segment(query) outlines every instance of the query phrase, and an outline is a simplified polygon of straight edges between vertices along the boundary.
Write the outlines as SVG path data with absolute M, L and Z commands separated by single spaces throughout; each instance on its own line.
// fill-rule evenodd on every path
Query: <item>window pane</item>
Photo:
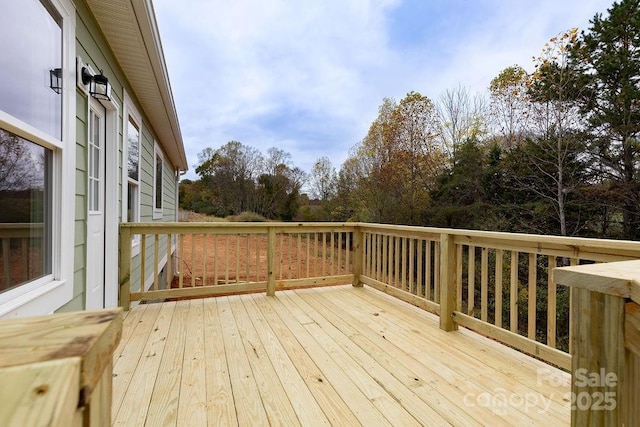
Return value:
M 100 163 L 101 155 L 99 147 L 99 119 L 92 110 L 90 110 L 89 119 L 88 164 L 88 207 L 89 211 L 99 211 L 100 207 L 98 203 L 100 195 L 100 186 L 101 172 Z
M 127 213 L 127 222 L 138 222 L 138 216 L 137 212 L 138 206 L 138 186 L 129 182 L 128 185 L 128 197 L 127 204 L 128 208 Z
M 92 180 L 93 191 L 91 211 L 100 211 L 100 182 L 97 180 Z
M 100 173 L 100 153 L 101 155 L 99 148 L 94 146 L 92 150 L 93 154 L 93 164 L 91 177 L 96 179 L 98 180 L 101 178 Z
M 162 168 L 163 164 L 161 156 L 156 155 L 156 171 L 155 178 L 156 176 L 155 189 L 155 209 L 162 209 Z
M 0 194 L 0 267 L 0 293 L 35 279 L 51 273 L 51 165 L 51 151 L 0 128 Z
M 140 135 L 139 130 L 136 124 L 129 118 L 128 133 L 128 177 L 136 181 L 140 180 L 139 179 L 139 143 Z
M 92 111 L 91 114 L 93 117 L 93 128 L 92 126 L 93 132 L 93 144 L 97 146 L 97 147 L 101 147 L 100 130 L 101 132 L 101 118 L 93 113 Z
M 50 5 L 44 5 L 40 0 L 2 0 L 2 10 L 0 14 L 0 70 L 2 70 L 0 81 L 0 109 L 56 138 L 61 139 L 61 124 L 62 96 L 52 88 L 52 69 L 54 74 L 62 75 L 62 38 L 61 21 Z

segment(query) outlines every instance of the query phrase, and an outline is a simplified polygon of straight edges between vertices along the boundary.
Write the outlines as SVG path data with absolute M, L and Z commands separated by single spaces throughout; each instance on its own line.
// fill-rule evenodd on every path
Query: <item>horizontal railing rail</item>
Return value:
M 265 291 L 272 296 L 276 289 L 345 283 L 366 284 L 439 315 L 442 329 L 453 330 L 461 325 L 566 369 L 570 367 L 570 289 L 556 287 L 552 270 L 561 266 L 640 259 L 640 242 L 623 241 L 391 225 L 356 223 L 137 223 L 121 225 L 121 303 L 126 309 L 131 301 Z M 167 289 L 159 289 L 159 269 L 164 264 L 169 283 Z

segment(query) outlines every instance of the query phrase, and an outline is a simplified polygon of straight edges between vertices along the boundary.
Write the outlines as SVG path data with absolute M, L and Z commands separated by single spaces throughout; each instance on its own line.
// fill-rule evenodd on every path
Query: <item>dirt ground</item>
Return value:
M 267 235 L 236 235 L 222 236 L 185 235 L 179 240 L 177 249 L 179 270 L 182 274 L 183 286 L 197 286 L 246 282 L 267 281 Z M 277 235 L 276 240 L 275 272 L 276 280 L 292 279 L 347 274 L 351 272 L 351 268 L 347 264 L 347 256 L 350 262 L 353 258 L 353 253 L 347 254 L 345 237 L 340 238 L 338 233 L 334 234 L 333 247 L 329 233 L 323 234 Z M 176 275 L 171 287 L 178 287 L 180 278 Z

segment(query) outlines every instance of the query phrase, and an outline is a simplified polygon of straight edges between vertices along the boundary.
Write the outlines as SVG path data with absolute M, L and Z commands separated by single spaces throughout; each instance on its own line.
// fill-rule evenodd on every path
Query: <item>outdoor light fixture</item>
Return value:
M 55 92 L 60 95 L 62 91 L 62 69 L 60 68 L 56 68 L 49 71 L 50 75 L 50 88 Z
M 89 85 L 89 91 L 90 95 L 99 100 L 111 101 L 111 85 L 109 82 L 108 78 L 104 76 L 102 70 L 101 70 L 99 75 L 94 75 L 89 71 L 87 67 L 82 67 L 81 73 L 82 81 L 84 85 Z

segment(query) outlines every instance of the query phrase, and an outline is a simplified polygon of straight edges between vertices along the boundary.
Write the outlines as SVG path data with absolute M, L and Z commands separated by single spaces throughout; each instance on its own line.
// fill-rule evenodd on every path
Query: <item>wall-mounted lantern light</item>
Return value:
M 56 68 L 49 71 L 50 75 L 50 88 L 55 92 L 60 95 L 62 91 L 62 69 L 60 68 Z
M 108 79 L 103 74 L 102 69 L 99 75 L 93 75 L 86 67 L 82 67 L 82 81 L 84 85 L 89 85 L 89 91 L 90 95 L 99 100 L 104 100 L 111 101 L 111 85 Z

